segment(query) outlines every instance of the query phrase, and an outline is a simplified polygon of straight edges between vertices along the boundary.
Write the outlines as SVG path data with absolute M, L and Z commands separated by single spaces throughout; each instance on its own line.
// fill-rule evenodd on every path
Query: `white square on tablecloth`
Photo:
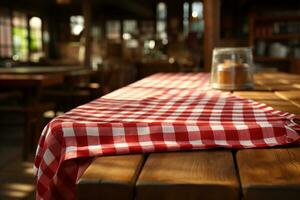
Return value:
M 98 127 L 86 127 L 87 136 L 98 136 L 99 135 L 99 131 Z
M 264 140 L 266 143 L 267 144 L 277 144 L 278 143 L 275 138 L 271 137 L 273 138 L 264 138 Z
M 113 145 L 117 148 L 128 148 L 128 144 L 126 143 L 116 143 Z
M 247 125 L 239 124 L 240 125 L 235 124 L 235 128 L 238 130 L 248 130 L 248 126 Z
M 149 146 L 153 146 L 153 143 L 150 141 L 146 141 L 148 142 L 139 142 L 140 146 L 145 147 Z
M 224 127 L 221 125 L 212 125 L 211 128 L 213 131 L 224 130 Z
M 125 135 L 125 131 L 123 127 L 114 127 L 112 128 L 113 136 L 124 136 Z
M 200 140 L 193 140 L 189 142 L 191 143 L 189 144 L 196 145 L 203 145 L 203 142 Z
M 67 147 L 66 148 L 66 153 L 75 152 L 77 151 L 77 147 L 75 146 L 69 146 Z
M 173 125 L 162 125 L 162 129 L 163 133 L 174 133 L 175 131 Z
M 190 132 L 199 132 L 199 127 L 195 125 L 195 126 L 188 125 L 187 127 L 187 131 Z
M 63 132 L 63 136 L 66 137 L 74 137 L 75 135 L 73 127 L 64 127 L 62 128 Z
M 150 134 L 150 130 L 148 126 L 144 126 L 146 127 L 137 127 L 138 136 L 139 135 L 146 135 Z
M 44 154 L 43 158 L 45 162 L 47 165 L 48 166 L 52 163 L 55 158 L 51 151 L 48 149 L 47 149 Z
M 228 142 L 225 140 L 215 140 L 215 144 L 220 145 L 228 145 Z
M 260 126 L 264 128 L 272 128 L 273 126 L 269 123 L 265 122 L 267 123 L 259 123 Z
M 242 140 L 241 139 L 240 144 L 246 147 L 250 147 L 254 146 L 253 142 L 250 140 Z

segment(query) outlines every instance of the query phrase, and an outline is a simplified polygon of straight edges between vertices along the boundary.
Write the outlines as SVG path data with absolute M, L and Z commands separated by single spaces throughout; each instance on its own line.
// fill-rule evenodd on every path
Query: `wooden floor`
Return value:
M 34 199 L 35 181 L 33 174 L 33 161 L 23 162 L 21 161 L 22 139 L 22 130 L 20 126 L 10 125 L 2 125 L 1 123 L 0 128 L 0 184 L 0 200 L 15 200 L 24 199 L 29 200 Z

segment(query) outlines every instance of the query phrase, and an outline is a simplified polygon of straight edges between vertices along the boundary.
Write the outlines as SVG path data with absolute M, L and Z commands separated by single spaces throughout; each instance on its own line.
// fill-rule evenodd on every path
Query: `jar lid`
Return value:
M 216 47 L 215 49 L 214 47 L 214 52 L 216 52 L 221 53 L 219 52 L 226 53 L 236 53 L 248 51 L 252 51 L 252 47 L 224 47 L 226 48 L 222 47 Z

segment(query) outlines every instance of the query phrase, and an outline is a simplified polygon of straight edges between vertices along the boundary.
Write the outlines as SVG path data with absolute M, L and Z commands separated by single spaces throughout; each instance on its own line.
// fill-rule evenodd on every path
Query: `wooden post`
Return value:
M 205 26 L 204 41 L 204 71 L 210 71 L 212 62 L 212 54 L 213 48 L 217 46 L 220 38 L 220 0 L 204 0 L 204 22 Z
M 92 16 L 91 7 L 91 0 L 84 0 L 83 3 L 83 7 L 84 25 L 84 39 L 85 43 L 84 61 L 84 66 L 86 67 L 90 67 L 91 65 L 91 56 L 92 51 L 91 47 L 92 47 L 91 41 L 92 43 L 91 32 L 91 14 Z

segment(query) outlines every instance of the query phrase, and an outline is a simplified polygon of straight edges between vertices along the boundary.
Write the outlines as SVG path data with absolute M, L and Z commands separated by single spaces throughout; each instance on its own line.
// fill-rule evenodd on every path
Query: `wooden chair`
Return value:
M 9 113 L 17 114 L 18 115 L 22 115 L 24 119 L 23 126 L 23 133 L 24 131 L 23 139 L 22 156 L 23 160 L 28 160 L 31 153 L 33 153 L 36 148 L 38 141 L 39 138 L 43 127 L 47 122 L 43 122 L 43 113 L 49 110 L 53 110 L 55 108 L 55 104 L 51 103 L 41 103 L 43 104 L 39 104 L 28 106 L 14 106 L 10 105 L 4 106 L 3 104 L 0 108 L 0 113 L 4 115 L 4 116 L 8 114 Z M 15 123 L 14 121 L 7 123 L 10 125 L 14 125 Z

